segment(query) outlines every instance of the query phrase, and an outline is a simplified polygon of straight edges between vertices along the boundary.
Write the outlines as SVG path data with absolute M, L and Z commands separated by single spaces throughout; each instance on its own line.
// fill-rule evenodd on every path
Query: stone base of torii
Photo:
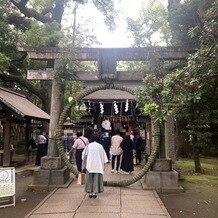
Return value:
M 182 192 L 185 190 L 180 186 L 179 185 L 179 173 L 175 170 L 172 169 L 172 160 L 168 159 L 156 159 L 152 167 L 144 177 L 142 184 L 143 185 L 143 189 L 148 190 L 155 190 L 160 193 L 169 193 Z
M 58 187 L 68 187 L 73 180 L 74 179 L 71 175 L 70 177 L 70 172 L 69 170 L 64 164 L 61 158 L 62 157 L 50 157 L 46 156 L 41 158 L 41 164 L 40 169 L 34 171 L 33 178 L 33 183 L 29 185 L 28 189 L 40 190 L 57 188 Z

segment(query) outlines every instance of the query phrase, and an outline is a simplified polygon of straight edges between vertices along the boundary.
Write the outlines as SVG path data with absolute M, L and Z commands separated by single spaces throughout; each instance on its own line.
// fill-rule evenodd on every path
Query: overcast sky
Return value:
M 106 26 L 103 21 L 104 20 L 103 16 L 96 8 L 93 4 L 89 2 L 83 5 L 78 4 L 77 15 L 77 21 L 85 20 L 92 21 L 92 23 L 88 25 L 93 34 L 97 36 L 99 42 L 102 43 L 102 46 L 97 45 L 97 47 L 128 47 L 131 45 L 131 41 L 128 37 L 126 33 L 126 27 L 125 16 L 128 16 L 132 18 L 136 18 L 138 14 L 141 4 L 144 0 L 122 0 L 120 4 L 119 1 L 114 1 L 117 2 L 115 6 L 117 11 L 118 11 L 119 16 L 120 17 L 116 19 L 116 29 L 112 32 L 110 32 Z M 67 25 L 72 25 L 73 21 L 72 12 L 72 10 L 69 10 L 69 15 L 65 17 Z M 85 25 L 88 22 L 84 22 Z
M 116 1 L 115 8 L 118 11 L 119 17 L 116 21 L 116 29 L 112 32 L 110 32 L 103 22 L 103 16 L 96 8 L 93 4 L 89 2 L 83 5 L 79 5 L 78 9 L 77 10 L 77 20 L 80 21 L 84 19 L 92 20 L 94 22 L 90 24 L 90 28 L 93 32 L 93 34 L 97 36 L 99 42 L 103 43 L 102 44 L 101 46 L 97 45 L 97 47 L 127 47 L 131 46 L 131 40 L 127 33 L 126 28 L 126 23 L 125 18 L 128 17 L 135 19 L 138 17 L 139 11 L 142 6 L 142 3 L 146 1 L 147 0 L 122 0 L 120 1 Z M 72 23 L 72 17 L 68 16 L 67 19 L 68 19 L 67 23 Z M 166 2 L 166 0 L 162 1 Z

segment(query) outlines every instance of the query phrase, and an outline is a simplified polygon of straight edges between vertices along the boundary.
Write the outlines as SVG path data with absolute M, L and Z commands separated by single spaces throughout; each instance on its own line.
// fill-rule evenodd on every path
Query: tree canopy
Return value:
M 159 112 L 156 118 L 163 119 L 168 114 L 172 114 L 178 117 L 181 117 L 187 121 L 186 132 L 190 135 L 193 146 L 193 150 L 195 157 L 195 166 L 197 172 L 202 172 L 199 159 L 199 155 L 203 146 L 209 144 L 209 140 L 213 131 L 213 124 L 217 122 L 217 113 L 218 109 L 217 100 L 218 93 L 217 78 L 217 40 L 218 36 L 217 27 L 217 3 L 215 2 L 209 7 L 204 7 L 204 19 L 200 20 L 204 23 L 197 23 L 192 28 L 188 28 L 190 37 L 198 38 L 197 39 L 199 46 L 195 53 L 189 57 L 186 66 L 170 73 L 164 74 L 163 68 L 154 68 L 150 75 L 148 75 L 144 78 L 145 88 L 138 92 L 139 102 L 141 102 L 145 112 L 151 114 L 158 110 Z M 187 8 L 191 2 L 187 1 Z M 185 3 L 181 6 L 185 8 Z M 143 102 L 148 102 L 144 106 Z
M 169 45 L 170 41 L 170 33 L 169 24 L 167 18 L 167 9 L 163 2 L 164 1 L 149 1 L 143 4 L 143 5 L 140 11 L 139 16 L 137 19 L 127 18 L 128 29 L 129 29 L 133 36 L 133 40 L 134 42 L 133 46 L 140 47 L 152 46 L 163 45 Z
M 0 20 L 1 25 L 0 30 L 0 35 L 1 39 L 0 46 L 1 50 L 0 57 L 0 61 L 1 65 L 0 70 L 0 77 L 1 81 L 5 86 L 21 90 L 30 97 L 37 96 L 41 101 L 42 106 L 49 114 L 50 108 L 50 90 L 48 89 L 49 85 L 44 86 L 45 83 L 50 83 L 50 81 L 30 81 L 26 79 L 26 73 L 29 68 L 35 66 L 31 69 L 37 69 L 46 68 L 43 63 L 32 62 L 26 59 L 26 55 L 17 51 L 17 45 L 42 46 L 56 46 L 62 42 L 62 46 L 69 46 L 74 37 L 69 29 L 64 28 L 63 21 L 63 17 L 67 10 L 74 10 L 77 4 L 86 4 L 86 1 L 76 0 L 66 0 L 62 1 L 56 0 L 51 0 L 47 1 L 43 0 L 38 1 L 34 0 L 22 0 L 18 1 L 14 0 L 9 1 L 1 0 L 0 13 L 1 11 Z M 113 1 L 97 1 L 93 0 L 93 4 L 104 14 L 105 21 L 109 27 L 113 29 L 115 25 L 113 17 L 115 15 L 115 11 L 113 7 Z M 85 25 L 80 24 L 76 29 L 78 36 L 75 42 L 77 46 L 86 45 L 90 45 L 93 41 L 97 42 L 96 38 L 89 32 L 85 29 Z M 49 67 L 53 67 L 53 63 L 48 62 Z

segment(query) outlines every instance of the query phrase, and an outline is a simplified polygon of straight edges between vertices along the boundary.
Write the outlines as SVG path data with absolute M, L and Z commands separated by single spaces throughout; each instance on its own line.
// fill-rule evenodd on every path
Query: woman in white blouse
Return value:
M 87 161 L 86 162 L 86 174 L 85 191 L 90 194 L 89 195 L 90 198 L 95 198 L 97 197 L 97 193 L 103 192 L 104 191 L 103 182 L 103 178 L 104 164 L 108 162 L 108 159 L 105 151 L 103 147 L 100 143 L 100 139 L 97 135 L 93 135 L 88 146 L 86 146 L 82 154 L 82 159 Z

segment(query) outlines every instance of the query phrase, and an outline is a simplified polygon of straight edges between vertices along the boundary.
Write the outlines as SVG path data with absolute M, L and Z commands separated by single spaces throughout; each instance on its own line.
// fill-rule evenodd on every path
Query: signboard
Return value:
M 0 197 L 14 196 L 15 194 L 15 168 L 13 167 L 8 167 L 6 168 L 0 168 Z

